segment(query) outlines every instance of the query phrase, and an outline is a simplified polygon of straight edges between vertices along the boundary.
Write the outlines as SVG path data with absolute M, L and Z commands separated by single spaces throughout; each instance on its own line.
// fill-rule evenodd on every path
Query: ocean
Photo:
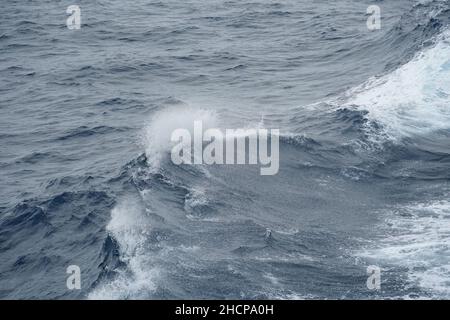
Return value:
M 343 0 L 329 1 L 285 0 L 133 1 L 101 0 L 23 1 L 3 1 L 0 22 L 0 299 L 450 299 L 450 2 L 446 0 Z M 176 165 L 170 160 L 169 136 L 176 128 L 191 127 L 195 119 L 216 128 L 279 128 L 279 172 L 265 177 L 255 165 Z M 71 5 L 80 6 L 80 29 L 68 29 L 66 9 Z M 375 5 L 381 9 L 380 28 L 369 31 L 367 7 Z M 79 266 L 81 287 L 74 290 L 67 285 L 68 266 Z M 380 285 L 375 290 L 368 285 L 368 267 L 379 269 Z

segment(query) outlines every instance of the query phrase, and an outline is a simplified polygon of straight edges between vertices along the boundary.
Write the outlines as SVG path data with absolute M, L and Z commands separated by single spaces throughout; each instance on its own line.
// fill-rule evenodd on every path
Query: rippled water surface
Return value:
M 135 0 L 131 3 L 114 0 L 84 1 L 43 1 L 5 1 L 0 14 L 0 298 L 160 299 L 175 298 L 295 299 L 442 298 L 450 298 L 450 185 L 450 60 L 449 1 L 443 0 L 358 1 L 354 0 L 316 1 Z M 170 160 L 165 140 L 172 130 L 198 119 L 221 128 L 256 127 L 280 128 L 280 170 L 276 176 L 260 176 L 256 166 L 175 166 Z M 82 277 L 82 290 L 66 289 L 66 267 L 78 264 Z M 381 30 L 368 31 L 366 8 L 374 3 L 382 9 Z M 68 5 L 80 5 L 82 22 L 80 31 L 66 28 Z M 366 285 L 368 265 L 381 267 L 381 291 L 370 291 Z

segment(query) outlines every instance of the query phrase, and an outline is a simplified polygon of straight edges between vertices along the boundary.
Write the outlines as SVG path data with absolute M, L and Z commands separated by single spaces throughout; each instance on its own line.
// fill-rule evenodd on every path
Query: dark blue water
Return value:
M 102 298 L 127 299 L 206 298 L 283 299 L 450 298 L 450 64 L 449 1 L 360 1 L 352 0 L 324 1 L 149 1 L 45 1 L 4 1 L 0 15 L 0 298 Z M 260 176 L 256 166 L 175 166 L 170 160 L 166 142 L 173 129 L 198 119 L 222 128 L 263 127 L 280 129 L 280 170 L 276 176 Z M 68 5 L 81 5 L 82 29 L 70 31 L 65 24 Z M 373 3 L 382 8 L 381 30 L 368 31 L 366 9 Z M 67 290 L 66 267 L 77 264 L 81 270 L 81 290 Z M 381 267 L 381 289 L 373 292 L 366 287 L 368 265 Z

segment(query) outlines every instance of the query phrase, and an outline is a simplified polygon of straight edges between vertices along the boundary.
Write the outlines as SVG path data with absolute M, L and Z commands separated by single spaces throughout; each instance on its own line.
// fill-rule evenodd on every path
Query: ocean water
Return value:
M 0 299 L 215 299 L 450 299 L 450 95 L 450 3 L 446 0 L 325 1 L 217 0 L 158 1 L 138 0 L 128 3 L 115 0 L 3 1 L 0 20 Z M 167 141 L 173 129 L 191 126 L 195 119 L 217 128 L 262 127 L 280 129 L 280 170 L 276 176 L 260 176 L 258 167 L 245 165 L 215 166 L 178 166 L 171 163 Z M 381 30 L 368 31 L 366 8 L 374 4 L 381 7 Z M 68 30 L 66 8 L 75 4 L 81 6 L 81 30 Z M 68 290 L 66 268 L 76 264 L 81 270 L 81 290 Z M 370 290 L 366 285 L 368 265 L 381 268 L 381 290 Z

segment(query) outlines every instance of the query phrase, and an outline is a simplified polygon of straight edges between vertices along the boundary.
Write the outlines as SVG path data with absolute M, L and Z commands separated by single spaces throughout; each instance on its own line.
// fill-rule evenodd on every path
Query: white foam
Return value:
M 151 257 L 145 252 L 145 244 L 151 226 L 149 224 L 142 210 L 135 200 L 127 199 L 120 203 L 112 210 L 110 223 L 107 226 L 107 230 L 114 238 L 118 243 L 120 247 L 120 257 L 122 261 L 126 263 L 127 270 L 122 272 L 112 281 L 101 285 L 88 295 L 88 299 L 116 299 L 139 298 L 144 297 L 150 292 L 156 290 L 155 280 L 158 278 L 159 270 L 151 265 Z
M 200 187 L 195 187 L 197 188 L 192 188 L 189 193 L 185 196 L 185 199 L 184 208 L 187 213 L 191 215 L 194 213 L 195 208 L 200 206 L 205 206 L 209 204 L 209 200 L 206 194 L 206 190 Z
M 187 129 L 193 134 L 194 121 L 202 121 L 204 131 L 209 128 L 217 127 L 217 115 L 214 111 L 196 108 L 189 106 L 175 106 L 161 111 L 152 116 L 150 120 L 145 127 L 142 136 L 142 141 L 144 145 L 148 163 L 151 167 L 156 169 L 159 168 L 161 161 L 166 154 L 168 154 L 173 146 L 173 144 L 170 140 L 173 131 L 177 129 Z
M 386 231 L 387 237 L 382 239 L 372 247 L 359 252 L 358 256 L 369 259 L 373 259 L 382 264 L 407 268 L 409 280 L 412 284 L 420 287 L 428 292 L 433 296 L 450 298 L 450 201 L 436 201 L 427 203 L 415 203 L 401 208 L 397 208 L 390 212 L 386 222 L 388 227 Z
M 412 60 L 393 72 L 380 78 L 371 79 L 363 85 L 346 93 L 350 97 L 345 107 L 357 106 L 368 111 L 368 119 L 383 125 L 385 132 L 391 139 L 396 140 L 406 137 L 438 130 L 450 128 L 450 33 L 448 29 L 436 39 L 435 45 L 420 52 Z

